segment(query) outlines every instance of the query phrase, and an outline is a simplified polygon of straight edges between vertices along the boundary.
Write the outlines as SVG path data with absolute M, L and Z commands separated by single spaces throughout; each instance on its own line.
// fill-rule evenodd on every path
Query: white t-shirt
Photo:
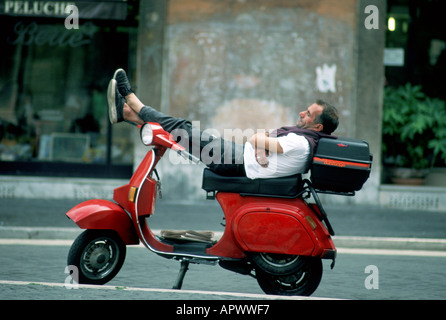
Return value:
M 307 162 L 310 154 L 310 146 L 308 140 L 303 136 L 292 133 L 289 133 L 288 135 L 277 138 L 279 143 L 283 150 L 283 153 L 270 152 L 268 159 L 269 162 L 268 167 L 264 168 L 256 161 L 254 148 L 248 141 L 245 145 L 244 154 L 244 164 L 246 175 L 247 177 L 252 179 L 259 178 L 274 178 L 288 176 L 300 173 L 304 173 L 307 166 Z

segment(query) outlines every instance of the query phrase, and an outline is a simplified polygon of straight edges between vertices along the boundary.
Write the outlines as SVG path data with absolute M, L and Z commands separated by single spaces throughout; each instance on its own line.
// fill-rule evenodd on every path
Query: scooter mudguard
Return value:
M 139 239 L 134 229 L 132 221 L 123 208 L 113 202 L 106 200 L 88 200 L 74 207 L 65 214 L 82 229 L 96 229 L 113 230 L 117 232 L 125 244 L 130 245 L 139 243 Z

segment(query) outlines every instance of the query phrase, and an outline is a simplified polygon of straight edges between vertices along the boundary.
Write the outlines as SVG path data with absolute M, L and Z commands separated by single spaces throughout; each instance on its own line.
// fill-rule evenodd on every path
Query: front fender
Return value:
M 119 205 L 107 200 L 88 200 L 74 207 L 65 214 L 82 229 L 97 229 L 112 230 L 116 231 L 126 245 L 139 244 L 139 239 L 135 230 L 131 219 L 124 210 Z

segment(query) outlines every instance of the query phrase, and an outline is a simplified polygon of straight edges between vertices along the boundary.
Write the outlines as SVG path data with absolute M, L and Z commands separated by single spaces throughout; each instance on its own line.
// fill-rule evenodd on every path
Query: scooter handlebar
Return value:
M 184 149 L 182 150 L 177 151 L 178 154 L 184 158 L 191 161 L 196 164 L 198 164 L 202 161 L 199 158 L 190 153 Z

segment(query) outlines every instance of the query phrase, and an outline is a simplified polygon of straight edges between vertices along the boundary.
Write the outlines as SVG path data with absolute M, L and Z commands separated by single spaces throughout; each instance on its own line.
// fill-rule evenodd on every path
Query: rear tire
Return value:
M 97 284 L 102 285 L 114 278 L 121 268 L 125 259 L 126 251 L 126 247 L 124 243 L 116 232 L 111 230 L 86 230 L 79 235 L 73 243 L 68 254 L 67 265 L 72 265 L 78 268 L 78 283 L 83 284 Z
M 255 265 L 267 273 L 274 275 L 286 275 L 291 274 L 301 269 L 307 261 L 308 257 L 295 255 L 279 254 L 268 253 L 258 252 L 253 252 L 249 254 L 251 259 Z
M 256 268 L 256 277 L 259 285 L 266 294 L 283 295 L 291 296 L 292 295 L 309 296 L 316 290 L 321 280 L 323 271 L 321 259 L 319 258 L 308 258 L 303 266 L 297 271 L 292 274 L 286 275 L 274 275 L 267 273 L 259 268 Z

